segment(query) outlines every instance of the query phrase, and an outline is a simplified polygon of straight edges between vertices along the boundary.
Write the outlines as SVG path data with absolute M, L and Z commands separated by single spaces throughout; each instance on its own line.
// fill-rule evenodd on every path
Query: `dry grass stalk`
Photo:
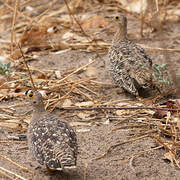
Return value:
M 121 165 L 125 163 L 126 163 L 132 159 L 133 159 L 139 156 L 148 152 L 151 152 L 158 149 L 161 149 L 163 146 L 162 145 L 157 147 L 152 148 L 142 151 L 135 153 L 127 158 L 121 162 L 115 165 L 121 166 L 119 165 Z M 116 160 L 118 160 L 117 158 Z
M 18 46 L 21 52 L 23 59 L 25 65 L 28 71 L 29 77 L 31 81 L 33 89 L 36 90 L 36 88 L 31 74 L 29 67 L 27 63 L 23 52 L 19 43 Z
M 15 40 L 16 41 L 15 26 L 17 15 L 17 13 L 19 5 L 19 0 L 16 0 L 15 3 L 14 12 L 13 16 L 13 20 L 11 30 L 11 55 L 14 49 L 13 48 Z
M 85 163 L 84 171 L 84 175 L 83 180 L 86 180 L 87 178 L 87 171 L 88 163 Z
M 25 58 L 26 69 L 22 65 L 19 69 L 20 61 L 17 66 L 17 70 L 23 71 L 28 69 L 28 73 L 23 73 L 29 78 L 18 79 L 22 72 L 16 72 L 14 77 L 8 82 L 0 83 L 0 89 L 2 90 L 6 89 L 13 90 L 11 86 L 13 84 L 17 85 L 19 89 L 23 90 L 24 89 L 29 88 L 28 80 L 30 79 L 33 87 L 35 88 L 36 81 L 41 82 L 37 89 L 46 91 L 51 93 L 47 102 L 46 107 L 52 111 L 58 106 L 59 102 L 69 98 L 75 103 L 80 100 L 74 96 L 74 93 L 78 94 L 83 101 L 92 100 L 94 104 L 92 108 L 78 108 L 74 107 L 64 108 L 65 112 L 68 110 L 78 111 L 87 110 L 91 111 L 98 110 L 98 113 L 102 113 L 104 118 L 104 110 L 115 110 L 120 109 L 126 111 L 127 117 L 122 120 L 118 117 L 115 118 L 120 121 L 121 124 L 130 119 L 136 122 L 141 118 L 138 118 L 140 113 L 143 112 L 141 120 L 143 124 L 149 123 L 150 126 L 153 125 L 158 129 L 147 130 L 140 133 L 142 138 L 148 137 L 152 133 L 157 133 L 158 130 L 164 135 L 169 135 L 172 139 L 170 143 L 172 144 L 174 149 L 179 146 L 178 132 L 172 129 L 177 127 L 169 121 L 167 123 L 166 128 L 158 127 L 157 123 L 147 111 L 142 111 L 143 107 L 139 110 L 125 108 L 122 107 L 114 108 L 120 102 L 128 102 L 131 107 L 138 101 L 132 102 L 128 100 L 122 100 L 112 101 L 104 100 L 106 101 L 97 100 L 97 97 L 103 97 L 103 95 L 99 92 L 101 88 L 114 87 L 114 85 L 96 81 L 93 79 L 80 79 L 71 81 L 70 77 L 75 75 L 78 72 L 84 69 L 96 61 L 96 58 L 87 64 L 80 67 L 70 73 L 62 74 L 63 78 L 59 80 L 51 78 L 54 71 L 42 70 L 27 65 Z M 88 42 L 84 42 L 72 43 L 68 43 L 68 48 L 77 49 L 86 49 L 91 46 L 91 51 L 95 51 L 96 55 L 100 57 L 99 52 L 107 52 L 110 43 L 105 42 L 102 40 L 96 41 L 84 31 L 79 20 L 74 15 L 69 5 L 66 0 L 64 6 L 58 4 L 57 0 L 53 2 L 47 1 L 26 1 L 19 4 L 17 0 L 14 7 L 11 7 L 10 2 L 14 2 L 10 0 L 10 1 L 3 2 L 2 11 L 4 7 L 13 11 L 13 22 L 11 28 L 7 27 L 11 30 L 11 53 L 13 50 L 13 46 L 16 41 L 16 32 L 22 33 L 24 26 L 32 28 L 34 22 L 34 24 L 38 25 L 47 19 L 53 17 L 54 22 L 62 22 L 66 20 L 58 16 L 62 14 L 62 12 L 70 17 L 72 22 L 74 21 L 78 26 L 82 34 L 86 37 Z M 180 49 L 155 48 L 142 45 L 141 46 L 153 52 L 180 52 Z M 22 119 L 22 117 L 14 117 L 10 115 L 6 115 L 0 114 L 1 117 L 5 117 L 9 127 L 11 127 L 11 122 L 14 121 L 14 123 L 18 125 Z M 39 11 L 43 12 L 36 16 L 31 18 L 32 14 L 25 9 L 22 13 L 17 9 L 24 8 L 29 5 L 33 7 L 35 11 Z M 111 149 L 122 144 L 132 142 L 138 140 L 138 137 L 125 142 L 116 144 L 107 148 L 106 152 L 100 157 L 94 159 L 99 159 L 105 156 Z M 45 76 L 48 72 L 51 75 L 47 78 L 49 79 L 32 77 L 30 71 L 37 71 Z M 12 113 L 11 109 L 21 105 L 27 105 L 24 103 L 20 104 L 16 104 L 8 107 L 1 106 L 0 109 L 8 113 Z M 130 13 L 118 3 L 118 6 L 114 7 L 104 7 L 114 12 L 120 8 L 126 13 Z M 60 49 L 54 45 L 54 47 L 47 43 L 47 44 L 38 46 L 38 47 L 49 48 L 52 50 L 55 48 Z M 142 20 L 141 33 L 142 34 L 145 22 L 143 13 L 141 19 Z M 147 102 L 140 102 L 149 106 L 152 105 L 152 99 Z M 124 128 L 136 126 L 138 124 L 133 124 L 131 125 L 123 126 L 120 128 Z M 164 5 L 165 8 L 173 7 L 173 3 Z M 162 139 L 159 143 L 168 148 Z M 23 24 L 19 22 L 19 16 L 24 20 Z M 62 25 L 64 31 L 66 26 L 69 28 L 67 21 L 65 26 Z M 160 11 L 161 7 L 156 2 L 156 6 Z M 57 5 L 57 10 L 52 9 L 54 5 Z M 85 166 L 84 179 L 86 179 L 86 168 Z M 42 2 L 45 3 L 38 7 L 37 4 Z M 5 47 L 9 50 L 9 43 L 7 43 Z M 158 123 L 162 123 L 163 119 L 159 119 Z M 158 108 L 160 110 L 171 110 L 162 108 Z M 178 35 L 172 39 L 179 39 Z M 133 158 L 139 155 L 138 154 L 134 154 Z M 157 110 L 157 108 L 150 108 L 152 110 Z M 157 139 L 161 137 L 158 133 Z M 94 6 L 92 10 L 97 10 Z M 3 93 L 5 94 L 3 98 L 9 93 Z M 23 118 L 27 118 L 26 113 Z M 11 119 L 13 121 L 7 121 L 7 119 Z M 75 112 L 70 116 L 74 116 Z M 169 128 L 173 126 L 173 128 L 169 130 Z M 176 151 L 172 152 L 176 155 Z M 139 17 L 134 18 L 139 20 Z M 3 140 L 1 143 L 6 143 Z M 91 122 L 93 118 L 88 121 Z M 133 157 L 131 155 L 128 159 Z M 180 6 L 176 6 L 177 9 Z M 168 37 L 163 39 L 169 39 Z M 173 111 L 177 111 L 175 108 Z M 67 8 L 68 12 L 65 11 Z M 24 58 L 23 51 L 22 54 Z M 35 82 L 34 85 L 33 78 Z M 131 14 L 132 16 L 136 15 Z M 141 153 L 144 153 L 146 150 Z
M 65 80 L 73 75 L 81 70 L 85 69 L 87 67 L 92 64 L 97 60 L 95 59 L 93 60 L 92 60 L 88 63 L 78 68 L 74 71 L 65 77 L 60 80 L 59 82 L 61 82 Z
M 32 174 L 34 174 L 34 172 L 28 169 L 27 168 L 20 165 L 13 161 L 12 160 L 1 153 L 0 152 L 0 156 L 4 159 L 8 161 L 12 164 L 26 172 L 28 172 Z
M 2 175 L 2 180 L 4 176 L 5 177 L 6 177 L 12 180 L 14 180 L 14 177 L 9 176 L 8 174 L 3 171 L 0 170 L 0 174 Z M 1 170 L 1 166 L 0 168 Z M 3 169 L 4 169 L 4 168 L 3 167 Z
M 118 146 L 128 143 L 133 142 L 138 140 L 143 139 L 147 137 L 149 137 L 149 135 L 143 135 L 143 136 L 131 139 L 123 142 L 112 145 L 108 147 L 107 148 L 105 152 L 100 156 L 93 159 L 91 160 L 98 160 L 105 157 L 110 151 L 112 149 L 117 147 Z
M 27 179 L 13 172 L 2 167 L 0 167 L 1 170 L 5 171 L 5 172 L 13 175 L 17 178 L 18 178 L 22 180 L 27 180 Z M 6 176 L 7 178 L 8 176 L 8 175 Z M 11 177 L 9 176 L 10 178 L 11 180 Z

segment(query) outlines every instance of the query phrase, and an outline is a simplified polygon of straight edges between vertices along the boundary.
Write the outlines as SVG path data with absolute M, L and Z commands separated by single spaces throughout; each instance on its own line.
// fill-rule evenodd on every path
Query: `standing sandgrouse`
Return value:
M 133 42 L 127 39 L 127 20 L 125 16 L 121 15 L 119 16 L 115 16 L 114 19 L 117 23 L 118 25 L 118 29 L 115 35 L 111 46 L 109 50 L 108 57 L 109 55 L 108 61 L 110 74 L 115 83 L 124 89 L 131 94 L 135 96 L 142 96 L 141 92 L 143 93 L 147 91 L 149 89 L 154 88 L 152 84 L 152 61 L 145 52 L 143 48 L 140 47 Z
M 72 127 L 64 120 L 45 111 L 42 95 L 37 91 L 32 90 L 28 90 L 25 94 L 28 98 L 30 102 L 33 107 L 33 113 L 31 121 L 29 125 L 28 132 L 28 144 L 30 152 L 32 153 L 34 157 L 41 165 L 45 165 L 49 170 L 60 170 L 74 168 L 76 167 L 77 153 L 77 140 L 76 135 Z

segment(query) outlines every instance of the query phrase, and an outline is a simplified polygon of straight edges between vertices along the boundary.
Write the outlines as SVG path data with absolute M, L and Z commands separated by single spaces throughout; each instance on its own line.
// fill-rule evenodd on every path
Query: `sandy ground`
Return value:
M 104 157 L 97 160 L 92 160 L 103 154 L 109 146 L 117 143 L 124 142 L 132 138 L 133 129 L 122 129 L 115 131 L 112 130 L 116 127 L 117 119 L 106 124 L 107 118 L 102 119 L 96 118 L 95 119 L 91 126 L 81 127 L 76 127 L 79 147 L 79 152 L 77 166 L 77 170 L 66 172 L 59 172 L 51 174 L 40 172 L 39 168 L 36 168 L 37 164 L 28 156 L 27 141 L 12 142 L 6 143 L 0 145 L 0 152 L 19 164 L 32 170 L 35 170 L 35 174 L 24 172 L 4 159 L 0 157 L 0 166 L 15 172 L 23 177 L 27 179 L 40 180 L 60 179 L 63 180 L 79 180 L 83 179 L 92 180 L 132 180 L 130 179 L 138 180 L 142 179 L 143 180 L 171 180 L 180 179 L 180 170 L 176 167 L 171 166 L 169 162 L 164 159 L 164 154 L 168 151 L 163 148 L 158 149 L 151 152 L 144 153 L 137 157 L 131 158 L 131 160 L 126 162 L 126 159 L 133 154 L 147 149 L 159 146 L 151 138 L 147 137 L 134 142 L 123 144 L 114 148 Z M 69 71 L 77 68 L 89 62 L 89 59 L 94 57 L 94 54 L 79 50 L 69 50 L 58 55 L 52 54 L 42 56 L 37 60 L 31 61 L 30 64 L 41 69 L 50 69 L 59 70 L 63 72 Z M 154 63 L 155 62 L 166 62 L 167 59 L 170 64 L 173 62 L 176 67 L 176 71 L 179 67 L 179 63 L 180 53 L 168 53 L 168 55 L 161 52 L 150 53 Z M 111 82 L 105 70 L 105 63 L 106 55 L 102 55 L 102 59 L 98 59 L 92 66 L 96 72 L 92 76 L 97 77 L 98 80 L 109 83 Z M 140 43 L 153 47 L 180 48 L 180 40 L 165 40 L 161 41 L 151 40 L 142 40 Z M 165 32 L 163 32 L 162 36 L 167 37 L 173 37 L 180 33 L 180 24 L 174 24 L 166 27 Z M 107 101 L 119 98 L 124 98 L 124 95 L 118 95 L 116 92 L 116 87 L 111 89 L 102 89 L 103 93 L 107 96 Z M 133 22 L 128 25 L 129 33 L 136 34 L 135 30 L 132 28 L 138 24 Z M 27 106 L 25 107 L 17 108 L 17 112 L 26 112 L 31 108 Z M 0 133 L 0 139 L 3 140 L 7 138 L 2 130 Z M 151 35 L 151 39 L 159 37 L 159 34 L 155 32 Z M 86 133 L 77 131 L 82 128 L 87 129 Z M 79 74 L 83 77 L 87 76 L 86 71 Z M 68 119 L 67 117 L 68 122 L 74 121 L 76 117 Z M 7 178 L 0 175 L 0 179 L 5 179 Z M 13 100 L 7 103 L 10 104 L 14 104 Z

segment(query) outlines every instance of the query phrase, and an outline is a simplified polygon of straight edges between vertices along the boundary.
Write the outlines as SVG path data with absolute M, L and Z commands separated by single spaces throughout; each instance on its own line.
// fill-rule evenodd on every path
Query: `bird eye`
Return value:
M 25 95 L 29 98 L 33 98 L 34 97 L 33 92 L 32 90 L 27 90 L 25 93 Z
M 119 20 L 119 16 L 114 16 L 115 21 L 116 20 Z

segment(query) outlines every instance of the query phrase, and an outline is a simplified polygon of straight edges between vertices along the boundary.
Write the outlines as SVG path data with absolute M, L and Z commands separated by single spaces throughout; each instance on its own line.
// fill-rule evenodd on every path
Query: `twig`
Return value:
M 14 12 L 13 16 L 13 20 L 11 30 L 11 55 L 13 51 L 13 47 L 15 38 L 14 29 L 16 20 L 18 7 L 19 3 L 19 0 L 16 0 L 15 3 Z
M 143 0 L 140 0 L 140 5 L 141 3 L 140 8 L 141 13 L 140 11 L 141 20 L 141 24 L 140 33 L 141 37 L 143 37 L 143 32 L 144 20 L 145 16 L 143 8 Z
M 146 150 L 135 153 L 127 158 L 128 159 L 123 160 L 121 163 L 117 164 L 120 165 L 127 162 L 131 159 L 139 156 L 142 154 L 147 153 L 145 152 L 150 152 L 154 150 L 162 148 L 163 146 L 162 145 L 154 148 L 151 148 Z
M 74 74 L 85 68 L 90 65 L 96 61 L 96 59 L 93 60 L 86 64 L 80 67 L 71 73 L 66 76 L 67 77 L 62 78 L 59 82 L 61 82 L 65 80 Z
M 85 163 L 84 173 L 84 177 L 83 180 L 86 180 L 87 178 L 86 179 L 87 175 L 87 171 L 88 163 Z
M 34 174 L 34 172 L 28 169 L 27 168 L 20 165 L 10 159 L 4 155 L 0 153 L 0 156 L 8 161 L 14 165 L 20 168 L 24 171 L 28 172 L 32 174 Z
M 14 180 L 14 178 L 8 175 L 6 175 L 8 174 L 0 170 L 0 174 L 5 177 L 10 178 L 8 179 Z M 1 168 L 1 167 L 0 166 L 0 168 Z M 3 178 L 3 177 L 2 176 L 2 178 Z
M 88 110 L 86 111 L 99 110 L 134 110 L 141 109 L 152 110 L 156 110 L 171 111 L 180 111 L 180 109 L 163 108 L 155 107 L 143 107 L 139 106 L 141 107 L 94 107 L 84 108 L 70 107 L 58 108 L 61 110 L 67 110 L 71 111 L 69 110 L 76 111 L 81 111 Z
M 44 15 L 48 13 L 48 11 L 54 7 L 54 5 L 59 1 L 58 0 L 54 1 L 53 3 L 53 0 L 51 4 L 46 10 L 36 17 L 37 21 L 37 23 L 39 23 L 41 19 Z
M 180 52 L 180 49 L 176 49 L 164 48 L 154 48 L 147 46 L 143 44 L 138 44 L 137 42 L 137 44 L 146 49 L 154 52 L 164 51 L 171 52 Z
M 108 147 L 104 153 L 100 156 L 93 159 L 91 160 L 98 160 L 104 157 L 109 153 L 111 149 L 124 144 L 132 142 L 138 140 L 148 137 L 149 137 L 149 135 L 146 135 L 132 139 L 122 142 L 118 143 Z
M 72 15 L 72 17 L 81 30 L 84 35 L 86 36 L 88 41 L 92 41 L 92 40 L 88 34 L 86 34 L 80 23 L 78 21 L 72 12 L 66 0 L 64 0 L 64 2 L 67 8 L 68 12 L 71 18 Z
M 153 138 L 167 149 L 175 156 L 176 156 L 176 153 L 163 142 L 162 141 L 160 138 L 153 134 L 154 135 L 151 135 L 149 136 Z
M 127 128 L 132 128 L 145 127 L 149 126 L 149 124 L 133 124 L 131 125 L 127 125 L 116 128 L 112 129 L 112 131 L 114 131 Z
M 11 174 L 12 174 L 20 179 L 24 180 L 28 180 L 23 177 L 13 172 L 2 167 L 0 167 L 0 169 Z
M 136 173 L 135 169 L 132 164 L 133 158 L 134 160 L 134 156 L 133 155 L 130 159 L 129 164 L 130 168 L 132 169 L 134 173 Z
M 35 87 L 33 79 L 28 65 L 27 66 L 27 62 L 26 62 L 24 54 L 19 43 L 18 42 L 18 46 L 21 52 L 23 59 L 23 60 L 28 71 L 29 76 L 34 90 L 36 90 L 36 87 Z
M 24 13 L 17 10 L 17 14 L 18 14 L 22 16 L 26 19 L 30 21 L 32 21 L 31 18 L 27 17 L 29 16 L 24 15 Z M 9 5 L 10 4 L 4 3 L 4 7 L 5 6 L 11 10 L 14 11 L 14 8 Z

